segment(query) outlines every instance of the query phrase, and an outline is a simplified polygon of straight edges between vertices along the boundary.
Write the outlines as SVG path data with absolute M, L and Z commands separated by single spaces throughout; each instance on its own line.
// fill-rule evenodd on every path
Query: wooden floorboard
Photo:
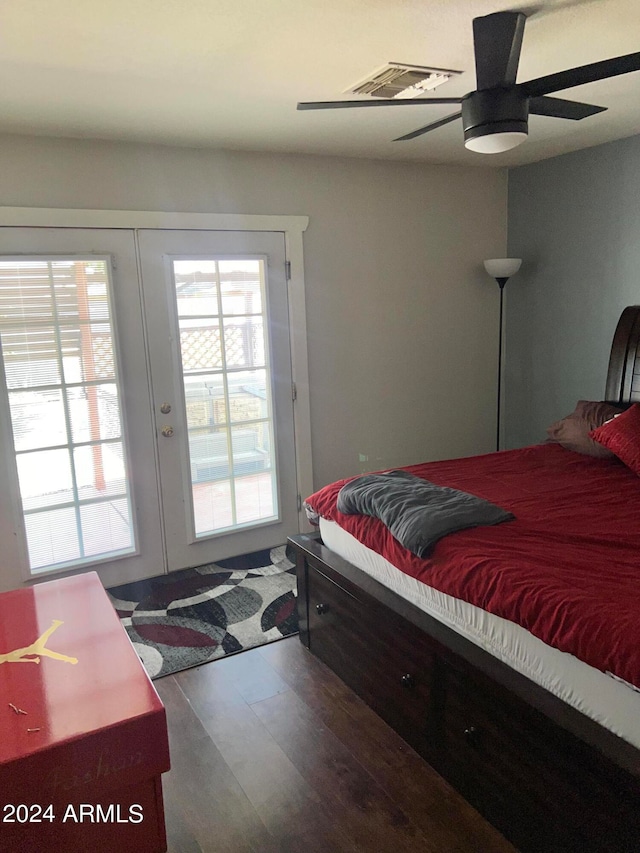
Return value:
M 511 853 L 515 850 L 344 684 L 293 637 L 158 680 L 155 684 L 168 712 L 172 768 L 163 778 L 169 853 L 354 853 Z

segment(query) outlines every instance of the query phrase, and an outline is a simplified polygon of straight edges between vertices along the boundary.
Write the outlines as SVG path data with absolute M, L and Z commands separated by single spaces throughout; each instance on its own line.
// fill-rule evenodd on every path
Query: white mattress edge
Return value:
M 477 645 L 634 746 L 640 749 L 640 694 L 621 680 L 617 680 L 571 655 L 551 647 L 517 624 L 432 588 L 399 570 L 383 557 L 365 546 L 335 522 L 320 518 L 320 530 L 324 545 L 402 597 Z

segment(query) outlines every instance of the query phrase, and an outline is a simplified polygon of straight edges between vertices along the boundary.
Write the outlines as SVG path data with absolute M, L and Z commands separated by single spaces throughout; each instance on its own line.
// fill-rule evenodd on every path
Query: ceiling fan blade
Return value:
M 533 114 L 566 119 L 579 120 L 606 110 L 606 107 L 591 105 L 578 102 L 544 96 L 531 98 L 529 104 L 529 113 Z
M 640 52 L 601 61 L 538 78 L 520 85 L 526 96 L 535 97 L 548 94 L 603 79 L 606 79 L 640 70 Z
M 393 140 L 394 141 L 406 141 L 417 137 L 447 124 L 461 117 L 461 112 L 453 114 L 440 120 L 431 123 L 427 125 Z
M 379 107 L 423 104 L 460 104 L 462 99 L 459 97 L 454 98 L 414 98 L 374 100 L 368 101 L 363 100 L 359 101 L 340 101 L 318 102 L 302 102 L 297 104 L 297 110 L 320 110 L 325 109 L 360 108 Z
M 498 12 L 486 16 L 475 18 L 473 22 L 474 48 L 475 56 L 477 89 L 483 89 L 506 86 L 515 84 L 526 18 L 521 12 Z

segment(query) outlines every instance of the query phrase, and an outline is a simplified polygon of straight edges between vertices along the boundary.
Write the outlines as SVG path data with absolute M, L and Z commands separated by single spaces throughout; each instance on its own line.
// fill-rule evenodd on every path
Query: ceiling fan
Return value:
M 359 101 L 308 102 L 298 103 L 297 110 L 401 106 L 420 104 L 460 104 L 460 111 L 399 137 L 393 141 L 407 141 L 462 118 L 466 148 L 481 153 L 500 153 L 521 144 L 527 138 L 529 114 L 577 120 L 599 113 L 607 108 L 547 96 L 552 93 L 588 83 L 640 70 L 640 52 L 589 64 L 517 84 L 516 78 L 526 18 L 523 13 L 504 11 L 473 19 L 473 30 L 477 89 L 461 97 L 441 98 L 423 98 Z

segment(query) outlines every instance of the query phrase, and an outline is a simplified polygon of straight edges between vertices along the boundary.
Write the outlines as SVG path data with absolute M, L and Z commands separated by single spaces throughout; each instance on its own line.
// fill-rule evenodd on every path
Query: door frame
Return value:
M 267 214 L 263 215 L 121 210 L 9 207 L 0 206 L 0 227 L 40 227 L 44 228 L 194 230 L 219 231 L 254 231 L 281 232 L 284 236 L 288 284 L 289 316 L 289 329 L 293 385 L 292 389 L 298 502 L 298 532 L 308 531 L 310 527 L 302 506 L 302 498 L 313 491 L 310 402 L 305 301 L 303 249 L 303 234 L 309 223 L 309 216 Z M 148 356 L 148 345 L 145 339 L 145 348 Z

